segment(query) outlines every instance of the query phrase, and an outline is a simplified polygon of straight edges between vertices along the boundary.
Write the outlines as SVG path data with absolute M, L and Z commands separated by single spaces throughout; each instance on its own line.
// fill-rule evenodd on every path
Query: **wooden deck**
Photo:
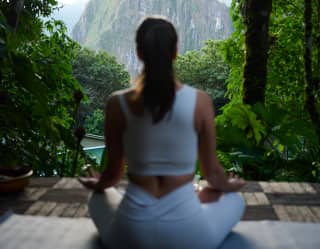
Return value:
M 263 182 L 256 182 L 252 181 L 247 183 L 246 187 L 240 193 L 245 199 L 247 206 L 243 220 L 276 220 L 320 223 L 320 184 L 312 183 Z M 71 217 L 88 217 L 88 211 L 86 203 L 89 195 L 89 191 L 83 188 L 75 178 L 32 178 L 29 187 L 22 193 L 12 195 L 0 195 L 0 215 L 4 214 L 6 211 L 11 210 L 16 213 L 22 214 L 48 216 Z M 123 191 L 127 182 L 122 182 L 116 187 Z M 201 181 L 200 186 L 206 183 Z

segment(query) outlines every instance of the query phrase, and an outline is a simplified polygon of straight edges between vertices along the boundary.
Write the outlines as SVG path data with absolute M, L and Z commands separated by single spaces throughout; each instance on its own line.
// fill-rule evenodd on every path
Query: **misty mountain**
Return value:
M 223 3 L 217 0 L 107 0 L 90 0 L 88 3 L 84 12 L 72 31 L 72 38 L 81 44 L 92 49 L 97 50 L 102 49 L 117 57 L 120 62 L 126 65 L 132 76 L 138 71 L 139 65 L 138 61 L 135 55 L 134 33 L 141 18 L 147 15 L 158 14 L 168 17 L 174 24 L 178 28 L 180 53 L 187 51 L 201 48 L 206 40 L 211 39 L 225 39 L 230 35 L 233 29 L 228 7 Z

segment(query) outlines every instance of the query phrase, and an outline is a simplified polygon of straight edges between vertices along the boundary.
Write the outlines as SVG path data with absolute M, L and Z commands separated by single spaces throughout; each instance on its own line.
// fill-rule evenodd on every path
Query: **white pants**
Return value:
M 130 182 L 125 195 L 121 195 L 116 189 L 112 188 L 106 189 L 104 194 L 94 193 L 89 202 L 89 212 L 97 228 L 103 243 L 108 249 L 125 249 L 129 248 L 136 249 L 183 249 L 187 248 L 196 249 L 214 249 L 218 247 L 228 234 L 236 223 L 240 220 L 244 212 L 245 204 L 241 196 L 236 193 L 226 193 L 216 202 L 208 203 L 204 204 L 200 203 L 192 183 L 191 182 L 158 199 L 152 196 L 136 185 Z

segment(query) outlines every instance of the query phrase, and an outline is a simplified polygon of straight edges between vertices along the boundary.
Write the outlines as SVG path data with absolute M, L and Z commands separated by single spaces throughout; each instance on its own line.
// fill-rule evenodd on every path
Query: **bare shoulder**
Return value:
M 205 91 L 197 89 L 197 94 L 196 111 L 199 113 L 206 113 L 210 112 L 211 113 L 213 109 L 213 101 L 212 99 Z
M 126 95 L 132 92 L 134 90 L 131 88 L 127 88 L 125 89 L 119 90 L 112 93 L 107 99 L 107 100 L 106 104 L 107 108 L 115 108 L 119 107 L 119 103 L 118 98 L 119 95 Z
M 131 86 L 130 88 L 127 88 L 115 91 L 110 95 L 108 99 L 117 97 L 117 96 L 121 95 L 125 94 L 124 95 L 129 93 L 133 91 L 134 90 Z
M 197 90 L 197 102 L 201 104 L 206 105 L 210 103 L 211 105 L 212 103 L 212 99 L 205 91 L 198 89 Z
M 132 87 L 128 87 L 130 88 L 127 88 L 115 91 L 110 95 L 110 97 L 119 95 L 124 94 L 128 94 L 130 92 L 134 91 L 134 88 Z

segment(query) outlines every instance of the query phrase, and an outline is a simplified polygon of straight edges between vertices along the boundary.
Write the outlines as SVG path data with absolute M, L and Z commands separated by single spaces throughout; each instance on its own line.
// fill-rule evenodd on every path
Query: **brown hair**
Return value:
M 173 105 L 175 97 L 175 79 L 173 65 L 174 56 L 176 52 L 178 36 L 174 27 L 169 21 L 159 17 L 147 17 L 140 25 L 136 33 L 136 39 L 137 49 L 144 63 L 144 67 L 139 82 L 142 86 L 142 98 L 144 107 L 152 114 L 153 123 L 157 123 L 163 119 L 166 113 L 170 111 Z

